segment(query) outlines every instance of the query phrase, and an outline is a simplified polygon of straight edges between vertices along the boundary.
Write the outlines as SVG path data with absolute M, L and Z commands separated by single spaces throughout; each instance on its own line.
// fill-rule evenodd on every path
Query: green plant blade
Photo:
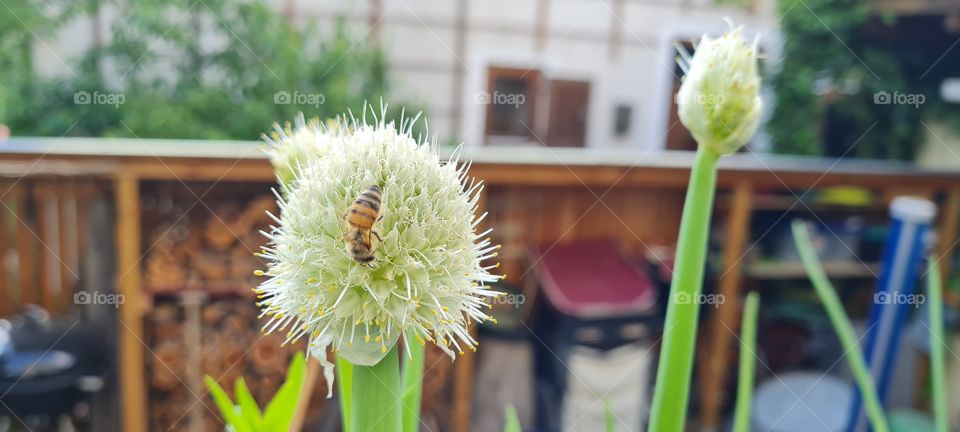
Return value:
M 690 382 L 693 365 L 700 305 L 698 301 L 701 291 L 716 181 L 716 167 L 719 155 L 701 146 L 698 150 L 692 170 L 683 210 L 673 275 L 652 405 L 649 430 L 660 432 L 682 432 L 686 421 Z
M 379 363 L 373 366 L 353 365 L 353 386 L 350 421 L 351 425 L 350 432 L 400 432 L 402 428 L 402 413 L 400 397 L 401 385 L 397 347 L 395 346 Z
M 349 432 L 352 395 L 353 369 L 353 365 L 338 355 L 336 361 L 336 366 L 338 393 L 342 423 L 342 430 Z
M 944 345 L 946 341 L 944 332 L 942 280 L 939 266 L 932 260 L 928 260 L 927 284 L 929 299 L 929 321 L 930 343 L 931 350 L 930 355 L 934 411 L 935 423 L 937 432 L 949 432 L 949 423 L 945 384 L 945 358 Z
M 756 339 L 759 303 L 759 294 L 752 291 L 747 297 L 744 308 L 741 329 L 741 345 L 738 378 L 738 386 L 734 425 L 733 432 L 750 432 L 750 425 L 751 413 L 755 374 L 756 348 Z
M 615 421 L 613 412 L 608 403 L 604 402 L 604 409 L 605 431 L 608 432 L 614 432 L 615 428 Z
M 233 427 L 236 432 L 251 432 L 248 426 L 241 416 L 233 402 L 227 394 L 217 382 L 211 376 L 204 376 L 204 381 L 215 403 L 221 412 L 224 422 L 228 425 Z
M 871 426 L 875 432 L 889 432 L 889 427 L 883 412 L 872 377 L 869 372 L 854 329 L 848 317 L 844 311 L 842 304 L 818 259 L 810 241 L 809 233 L 803 221 L 795 220 L 792 225 L 792 233 L 803 264 L 819 298 L 824 305 L 831 322 L 843 346 L 846 358 L 852 370 L 862 396 Z
M 242 417 L 251 430 L 257 431 L 263 429 L 263 419 L 258 405 L 247 387 L 243 378 L 239 376 L 235 381 L 234 392 L 237 403 L 241 409 Z
M 513 405 L 508 405 L 505 409 L 505 421 L 504 432 L 522 432 L 522 430 L 516 409 Z
M 425 347 L 408 334 L 404 339 L 410 351 L 410 357 L 406 359 L 403 368 L 403 394 L 402 398 L 403 408 L 403 432 L 416 432 L 419 430 L 423 375 L 424 365 Z
M 271 431 L 284 431 L 289 430 L 290 426 L 297 404 L 300 391 L 304 384 L 305 364 L 304 355 L 299 354 L 294 356 L 288 369 L 286 379 L 284 383 L 268 404 L 264 412 L 263 420 L 264 424 L 264 430 Z

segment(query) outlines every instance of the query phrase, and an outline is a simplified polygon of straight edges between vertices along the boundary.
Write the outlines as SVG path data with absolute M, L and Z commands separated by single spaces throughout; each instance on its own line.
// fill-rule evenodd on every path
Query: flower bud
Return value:
M 757 66 L 757 42 L 747 43 L 742 36 L 742 27 L 736 27 L 714 40 L 704 35 L 691 59 L 681 59 L 681 65 L 685 66 L 686 74 L 677 96 L 679 118 L 699 144 L 721 155 L 733 153 L 752 138 L 757 129 L 763 106 L 759 93 L 760 83 Z

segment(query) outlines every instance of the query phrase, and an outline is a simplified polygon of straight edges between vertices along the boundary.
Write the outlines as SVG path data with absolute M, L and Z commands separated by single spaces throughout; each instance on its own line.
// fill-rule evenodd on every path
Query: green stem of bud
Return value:
M 696 341 L 700 305 L 697 300 L 702 287 L 717 175 L 716 168 L 720 155 L 704 146 L 699 146 L 692 169 L 681 222 L 674 269 L 652 407 L 649 430 L 661 432 L 683 432 L 685 424 Z M 692 301 L 678 302 L 677 298 L 686 298 Z

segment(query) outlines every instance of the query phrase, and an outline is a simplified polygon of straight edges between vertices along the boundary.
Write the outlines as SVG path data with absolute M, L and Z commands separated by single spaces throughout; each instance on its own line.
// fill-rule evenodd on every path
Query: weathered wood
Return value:
M 144 374 L 145 360 L 144 356 L 142 315 L 143 311 L 140 262 L 141 251 L 140 210 L 140 183 L 138 178 L 131 174 L 125 174 L 116 178 L 117 232 L 116 236 L 117 252 L 118 290 L 125 300 L 120 306 L 119 318 L 121 322 L 118 329 L 120 381 L 122 429 L 129 432 L 144 432 L 147 426 L 146 387 Z
M 13 293 L 13 284 L 7 266 L 7 258 L 12 246 L 12 236 L 8 229 L 11 225 L 10 222 L 13 218 L 3 195 L 0 195 L 0 299 L 4 299 L 0 303 L 0 317 L 10 317 L 18 307 L 18 302 Z M 5 193 L 10 186 L 3 183 L 0 187 Z
M 719 427 L 720 421 L 723 387 L 726 379 L 732 341 L 737 337 L 739 327 L 740 297 L 742 256 L 749 234 L 749 228 L 752 209 L 752 185 L 747 182 L 741 182 L 733 189 L 733 202 L 726 220 L 726 237 L 723 248 L 723 269 L 718 281 L 718 293 L 726 300 L 718 304 L 715 316 L 705 333 L 709 336 L 709 347 L 711 354 L 703 370 L 701 396 L 702 401 L 701 426 L 708 429 Z M 754 355 L 751 353 L 740 353 L 740 355 Z
M 56 311 L 54 301 L 56 297 L 55 291 L 59 290 L 60 279 L 59 274 L 60 267 L 59 260 L 59 227 L 56 226 L 57 210 L 56 202 L 48 184 L 39 184 L 34 187 L 32 196 L 35 208 L 35 219 L 37 228 L 35 232 L 37 236 L 39 263 L 39 277 L 40 305 L 47 310 Z
M 20 304 L 24 305 L 38 302 L 38 297 L 36 293 L 36 259 L 35 234 L 29 223 L 29 192 L 24 185 L 18 183 L 11 191 L 14 203 L 14 210 L 11 214 L 16 220 L 17 251 L 20 299 Z
M 942 277 L 946 280 L 950 279 L 953 259 L 956 249 L 960 244 L 960 189 L 955 188 L 947 191 L 946 198 L 942 206 L 940 219 L 939 232 L 939 243 L 937 247 L 937 258 L 939 262 Z M 955 293 L 946 293 L 946 300 L 957 307 L 960 307 L 960 296 Z

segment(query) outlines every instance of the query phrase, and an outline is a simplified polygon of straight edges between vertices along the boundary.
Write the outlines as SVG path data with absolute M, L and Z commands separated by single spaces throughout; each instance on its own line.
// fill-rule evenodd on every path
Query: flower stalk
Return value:
M 351 412 L 352 399 L 353 365 L 340 356 L 337 356 L 336 363 L 336 369 L 338 392 L 340 407 L 342 426 L 342 430 L 349 431 Z
M 405 361 L 402 369 L 403 389 L 402 401 L 403 407 L 403 432 L 415 432 L 419 431 L 420 414 L 422 395 L 422 386 L 424 369 L 425 351 L 425 346 L 418 343 L 412 338 L 406 337 L 404 341 L 408 348 L 410 353 L 409 357 Z
M 397 348 L 390 350 L 380 362 L 372 366 L 353 365 L 353 386 L 349 432 L 402 432 L 402 418 L 400 398 L 401 383 Z
M 715 191 L 716 167 L 720 155 L 707 148 L 701 146 L 697 151 L 696 160 L 692 169 L 682 217 L 668 307 L 650 420 L 650 430 L 669 432 L 680 432 L 684 429 L 697 333 L 700 306 L 696 300 L 701 292 L 707 249 L 707 244 Z
M 689 391 L 694 359 L 700 306 L 699 301 L 703 280 L 717 175 L 717 164 L 721 156 L 734 153 L 750 140 L 756 131 L 763 105 L 759 95 L 760 82 L 757 70 L 756 41 L 748 43 L 742 39 L 742 29 L 737 26 L 715 40 L 704 35 L 692 57 L 683 50 L 678 61 L 686 74 L 677 96 L 678 112 L 681 121 L 699 143 L 692 169 L 681 221 L 674 268 L 650 420 L 650 430 L 660 432 L 683 432 L 686 420 Z

